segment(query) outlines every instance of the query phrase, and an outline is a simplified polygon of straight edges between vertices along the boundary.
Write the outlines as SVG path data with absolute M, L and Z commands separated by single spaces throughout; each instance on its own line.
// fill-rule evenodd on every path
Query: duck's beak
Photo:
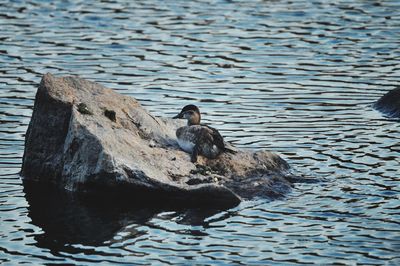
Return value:
M 173 119 L 179 119 L 183 118 L 183 114 L 181 113 L 179 113 L 179 114 L 173 117 Z

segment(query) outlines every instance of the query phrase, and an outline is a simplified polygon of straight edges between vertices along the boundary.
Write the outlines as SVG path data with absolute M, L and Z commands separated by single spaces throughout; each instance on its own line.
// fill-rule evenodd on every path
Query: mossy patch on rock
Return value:
M 111 121 L 116 122 L 116 112 L 113 110 L 106 109 L 104 112 L 104 115 L 111 120 Z
M 80 113 L 86 115 L 93 115 L 93 114 L 85 103 L 82 103 L 78 104 L 77 108 Z

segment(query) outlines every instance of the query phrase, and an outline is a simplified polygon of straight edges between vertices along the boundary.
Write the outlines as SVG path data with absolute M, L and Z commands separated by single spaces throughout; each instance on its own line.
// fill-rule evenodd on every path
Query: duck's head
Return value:
M 175 119 L 187 119 L 189 127 L 191 125 L 199 125 L 200 123 L 201 118 L 200 111 L 198 107 L 194 105 L 185 105 L 187 106 L 183 107 L 180 113 L 174 117 L 172 118 Z

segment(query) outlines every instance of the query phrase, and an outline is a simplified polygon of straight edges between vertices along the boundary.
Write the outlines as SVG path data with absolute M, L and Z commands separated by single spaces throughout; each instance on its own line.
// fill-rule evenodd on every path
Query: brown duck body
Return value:
M 215 129 L 206 125 L 200 124 L 201 116 L 200 111 L 198 107 L 194 105 L 186 105 L 181 111 L 178 115 L 173 118 L 179 118 L 188 120 L 187 126 L 181 127 L 177 129 L 176 134 L 178 143 L 181 148 L 185 151 L 191 154 L 191 161 L 196 163 L 198 155 L 202 155 L 208 158 L 213 159 L 226 150 L 225 144 L 223 139 L 219 132 Z
M 192 154 L 192 161 L 197 161 L 197 155 L 202 155 L 208 158 L 214 159 L 222 152 L 225 150 L 224 142 L 222 137 L 217 130 L 208 126 L 204 125 L 188 125 L 177 129 L 176 134 L 179 146 L 185 151 Z

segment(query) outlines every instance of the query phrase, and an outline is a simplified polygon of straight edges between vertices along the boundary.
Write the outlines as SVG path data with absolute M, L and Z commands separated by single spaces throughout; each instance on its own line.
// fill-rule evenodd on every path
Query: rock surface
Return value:
M 112 193 L 144 194 L 162 196 L 182 200 L 188 203 L 215 204 L 237 204 L 242 198 L 263 197 L 280 197 L 291 189 L 289 165 L 277 155 L 266 151 L 239 151 L 235 154 L 223 154 L 216 159 L 209 160 L 200 156 L 198 166 L 190 162 L 190 155 L 180 150 L 177 144 L 175 134 L 176 128 L 182 125 L 183 121 L 154 117 L 149 113 L 133 98 L 119 94 L 96 83 L 75 77 L 55 77 L 47 73 L 43 78 L 37 91 L 33 113 L 26 135 L 22 169 L 21 174 L 25 180 L 31 180 L 52 183 L 71 191 L 98 192 L 105 194 Z
M 380 111 L 386 115 L 387 116 L 393 118 L 400 118 L 400 87 L 399 87 L 390 91 L 384 95 L 374 104 L 374 108 Z

